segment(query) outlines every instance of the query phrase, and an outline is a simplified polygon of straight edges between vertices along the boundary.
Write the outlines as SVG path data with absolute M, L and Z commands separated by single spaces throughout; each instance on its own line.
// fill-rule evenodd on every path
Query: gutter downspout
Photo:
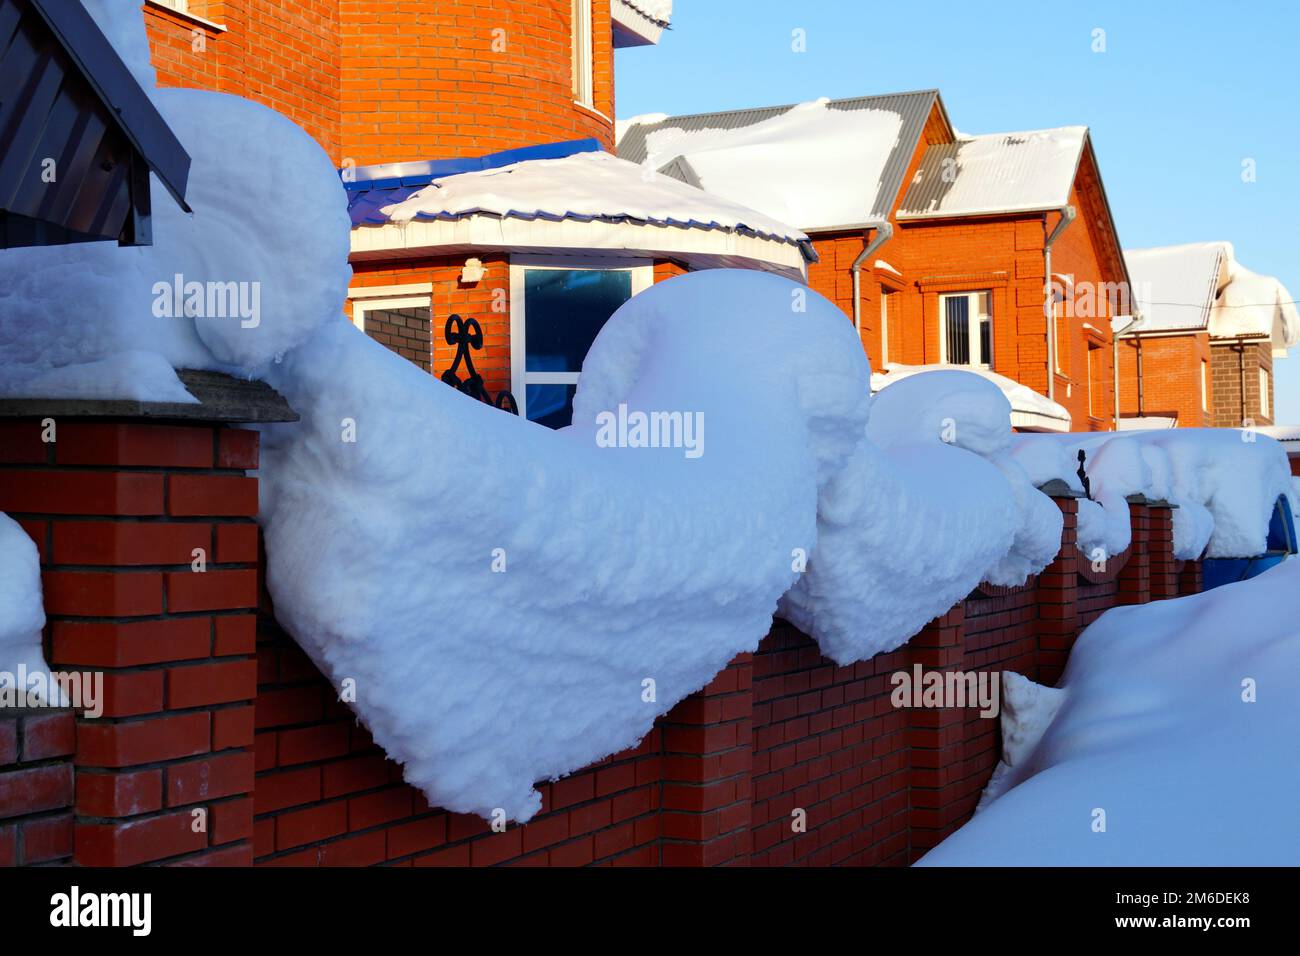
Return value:
M 1114 399 L 1113 413 L 1114 429 L 1118 432 L 1120 421 L 1120 377 L 1119 344 L 1122 335 L 1136 326 L 1141 318 L 1140 314 L 1130 317 L 1130 322 L 1121 329 L 1112 331 L 1113 401 Z M 1141 393 L 1141 373 L 1140 365 L 1137 371 L 1139 397 Z M 1135 342 L 1138 333 L 1134 332 Z
M 854 324 L 860 340 L 861 328 L 861 319 L 860 272 L 862 264 L 866 259 L 893 236 L 893 226 L 887 220 L 875 226 L 876 232 L 875 236 L 867 242 L 864 234 L 864 247 L 851 265 L 850 270 L 852 281 L 853 311 Z
M 1046 299 L 1044 308 L 1047 321 L 1047 359 L 1048 399 L 1054 400 L 1055 391 L 1056 347 L 1056 320 L 1052 279 L 1051 252 L 1053 243 L 1064 230 L 1076 217 L 1076 209 L 1071 205 L 1065 205 L 1058 210 L 1060 217 L 1057 224 L 1045 240 L 1044 251 Z

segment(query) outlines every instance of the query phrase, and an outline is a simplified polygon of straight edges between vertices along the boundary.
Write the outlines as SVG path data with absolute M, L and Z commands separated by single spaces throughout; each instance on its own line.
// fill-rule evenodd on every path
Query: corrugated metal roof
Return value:
M 931 218 L 1059 208 L 1067 203 L 1087 136 L 1086 127 L 1065 127 L 1054 129 L 972 136 L 952 143 L 932 145 L 926 151 L 916 174 L 899 205 L 898 218 Z
M 862 210 L 858 222 L 885 220 L 892 208 L 933 106 L 937 104 L 950 135 L 952 130 L 937 89 L 831 100 L 826 103 L 827 109 L 847 111 L 870 110 L 893 112 L 899 116 L 901 123 L 898 137 L 882 170 L 871 206 Z M 794 109 L 798 104 L 676 116 L 654 123 L 631 126 L 617 144 L 619 156 L 642 165 L 648 157 L 647 138 L 660 130 L 675 129 L 687 132 L 724 129 L 740 129 L 780 116 Z M 659 172 L 687 181 L 680 156 L 658 167 Z

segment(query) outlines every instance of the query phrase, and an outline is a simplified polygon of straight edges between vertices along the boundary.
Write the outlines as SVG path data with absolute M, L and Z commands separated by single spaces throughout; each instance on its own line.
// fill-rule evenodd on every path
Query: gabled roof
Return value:
M 921 163 L 900 204 L 897 219 L 941 218 L 1056 209 L 1069 203 L 1071 191 L 1087 140 L 1087 128 L 1080 125 L 1060 128 L 974 136 L 928 147 Z
M 954 135 L 937 89 L 903 93 L 662 118 L 627 124 L 617 144 L 620 157 L 686 181 L 811 232 L 883 222 L 889 216 L 932 111 L 937 108 L 947 139 Z
M 1215 339 L 1269 339 L 1275 355 L 1283 355 L 1300 340 L 1300 317 L 1293 297 L 1277 278 L 1256 273 L 1237 262 L 1232 244 L 1226 240 L 1124 251 L 1133 283 L 1134 297 L 1141 311 L 1141 321 L 1126 334 L 1142 334 L 1183 331 L 1207 331 Z

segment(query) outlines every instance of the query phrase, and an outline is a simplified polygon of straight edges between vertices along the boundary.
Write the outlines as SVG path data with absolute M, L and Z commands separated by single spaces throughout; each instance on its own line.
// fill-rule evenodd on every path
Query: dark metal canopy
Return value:
M 184 199 L 191 159 L 84 6 L 76 0 L 0 0 L 0 248 L 115 239 L 122 245 L 150 245 L 150 171 L 155 173 L 183 210 L 190 211 Z

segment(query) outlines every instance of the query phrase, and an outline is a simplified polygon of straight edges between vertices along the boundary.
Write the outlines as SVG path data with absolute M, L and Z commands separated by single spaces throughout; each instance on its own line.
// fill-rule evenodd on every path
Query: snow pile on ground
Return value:
M 955 369 L 984 378 L 998 387 L 1010 403 L 1010 422 L 1017 427 L 1064 431 L 1070 428 L 1071 416 L 1067 409 L 1028 386 L 988 369 L 944 364 L 907 365 L 899 363 L 888 363 L 882 371 L 874 372 L 870 381 L 873 392 L 878 392 L 895 383 L 913 375 L 934 371 Z
M 1075 645 L 1061 684 L 1067 697 L 1042 739 L 1006 782 L 1006 791 L 921 861 L 923 865 L 1202 865 L 1300 865 L 1300 816 L 1290 807 L 1300 781 L 1300 635 L 1292 608 L 1300 585 L 1300 562 L 1288 561 L 1253 579 L 1189 597 L 1110 610 L 1084 632 Z
M 151 97 L 193 159 L 187 196 L 194 215 L 185 215 L 155 182 L 152 247 L 123 248 L 112 242 L 6 250 L 0 263 L 0 395 L 30 397 L 130 398 L 143 401 L 194 402 L 171 369 L 198 368 L 257 378 L 341 306 L 348 284 L 349 217 L 337 173 L 320 147 L 295 124 L 277 112 L 236 97 L 202 90 L 151 90 Z
M 27 686 L 17 684 L 19 668 L 24 668 L 28 676 L 40 673 L 48 674 L 48 667 L 43 657 L 42 632 L 45 622 L 42 599 L 39 557 L 36 547 L 23 528 L 5 514 L 0 514 L 0 686 L 24 692 Z M 46 679 L 42 685 L 51 686 Z
M 1078 549 L 1086 554 L 1117 555 L 1130 546 L 1131 530 L 1126 496 L 1137 495 L 1178 505 L 1173 514 L 1174 554 L 1184 560 L 1201 557 L 1244 557 L 1264 553 L 1273 504 L 1279 496 L 1291 493 L 1290 468 L 1280 443 L 1257 432 L 1228 429 L 1165 429 L 1145 432 L 1072 433 L 1060 435 L 1018 435 L 1013 442 L 1012 457 L 1023 466 L 1036 486 L 1058 478 L 1080 492 L 1078 450 L 1085 453 L 1084 469 L 1090 480 L 1093 500 L 1079 499 Z
M 1000 721 L 1002 756 L 982 794 L 975 812 L 981 811 L 1014 785 L 1014 781 L 1025 779 L 1037 771 L 1027 765 L 1044 733 L 1051 724 L 1065 699 L 1066 693 L 1063 689 L 1044 686 L 1013 672 L 1002 672 L 1002 681 Z
M 398 203 L 381 208 L 392 222 L 403 223 L 416 219 L 449 220 L 479 214 L 522 219 L 633 221 L 687 227 L 749 231 L 763 237 L 799 242 L 808 239 L 804 233 L 763 214 L 665 176 L 645 177 L 642 167 L 601 151 L 588 151 L 557 159 L 529 160 L 501 167 L 442 177 Z
M 1047 563 L 1059 539 L 1060 513 L 1006 462 L 992 463 L 1010 441 L 1005 398 L 981 379 L 953 373 L 938 405 L 958 407 L 957 445 L 944 444 L 938 418 L 907 440 L 923 395 L 878 403 L 870 418 L 883 446 L 867 440 L 869 366 L 842 314 L 828 300 L 808 292 L 806 312 L 791 311 L 793 282 L 756 272 L 715 269 L 662 282 L 629 301 L 605 325 L 585 361 L 571 428 L 556 433 L 465 398 L 340 321 L 330 323 L 271 374 L 304 421 L 266 431 L 262 512 L 270 562 L 268 583 L 282 621 L 334 681 L 356 680 L 358 710 L 379 742 L 436 805 L 527 820 L 539 807 L 533 781 L 558 776 L 634 744 L 676 702 L 708 683 L 735 655 L 758 645 L 783 594 L 798 580 L 786 609 L 836 659 L 853 660 L 900 644 L 998 568 L 1025 539 L 1019 489 L 1043 503 L 1032 519 L 1048 525 L 1013 562 Z M 620 407 L 700 416 L 704 454 L 689 458 L 682 448 L 600 447 L 599 417 Z M 355 420 L 356 442 L 342 440 L 347 421 Z
M 785 112 L 749 126 L 688 131 L 670 126 L 648 133 L 644 165 L 657 169 L 681 156 L 687 161 L 705 191 L 722 196 L 805 230 L 859 224 L 874 204 L 884 167 L 901 131 L 901 115 L 887 110 L 832 110 L 825 98 L 797 105 Z

